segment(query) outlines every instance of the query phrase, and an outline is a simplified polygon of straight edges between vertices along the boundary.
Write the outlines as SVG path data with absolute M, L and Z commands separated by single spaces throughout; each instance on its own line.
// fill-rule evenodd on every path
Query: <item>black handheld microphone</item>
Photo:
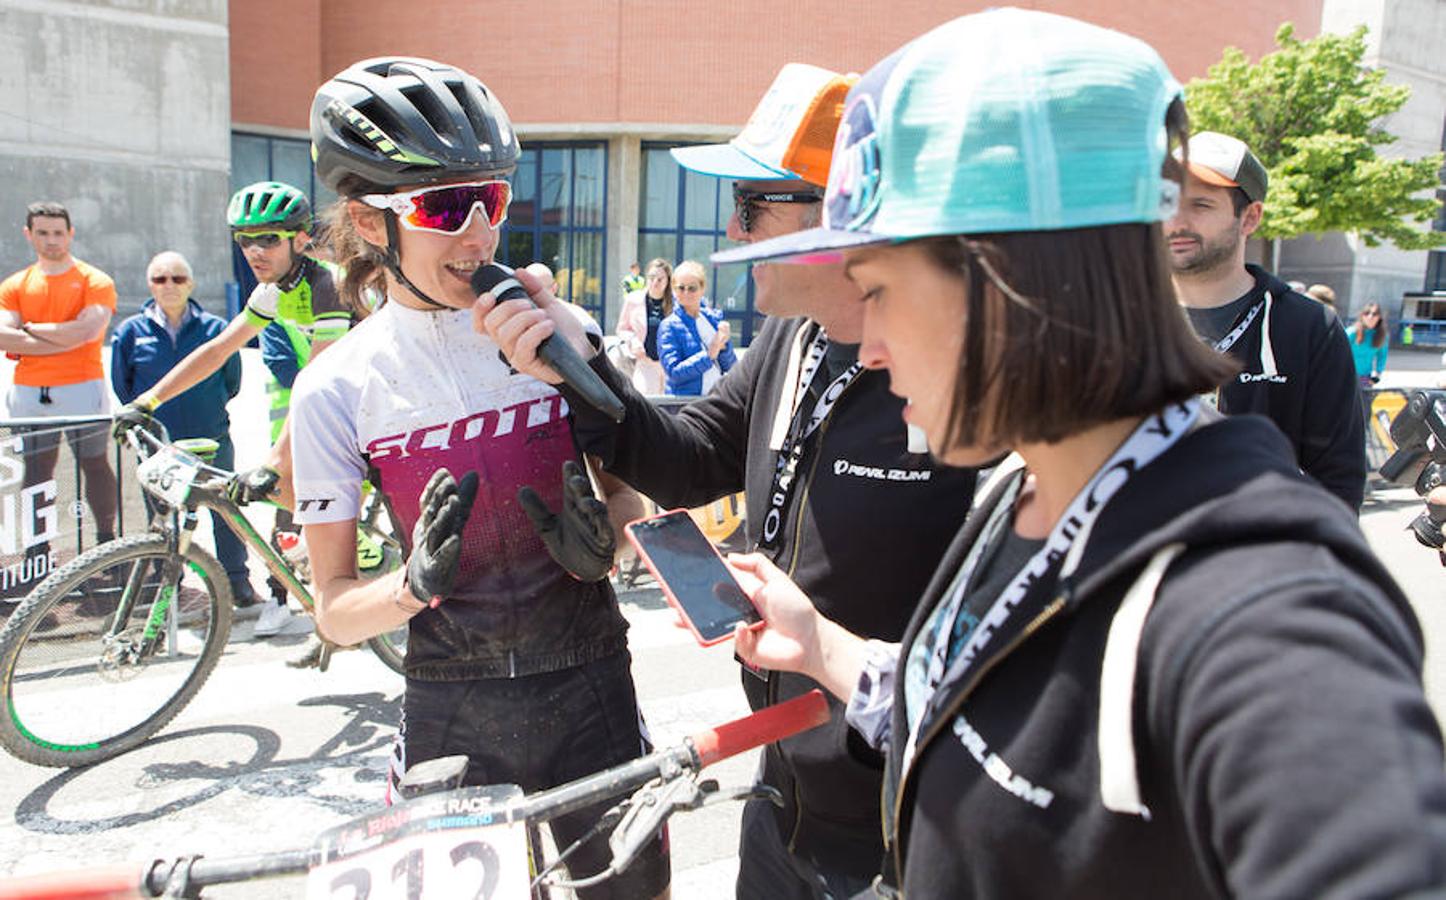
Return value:
M 543 341 L 537 350 L 537 356 L 561 376 L 563 380 L 595 408 L 607 415 L 615 422 L 622 422 L 626 411 L 620 400 L 565 339 L 556 339 L 555 334 Z M 512 270 L 499 264 L 490 264 L 479 267 L 470 278 L 470 285 L 476 294 L 491 293 L 498 302 L 516 299 L 531 300 L 526 290 L 516 279 Z

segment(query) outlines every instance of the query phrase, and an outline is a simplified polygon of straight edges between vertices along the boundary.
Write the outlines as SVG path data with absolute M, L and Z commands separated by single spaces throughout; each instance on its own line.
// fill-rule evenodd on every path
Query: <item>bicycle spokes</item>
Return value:
M 35 607 L 17 649 L 9 656 L 8 719 L 27 740 L 49 752 L 97 753 L 110 744 L 159 727 L 179 708 L 175 699 L 191 689 L 199 671 L 212 665 L 224 642 L 230 616 L 220 623 L 213 597 L 216 577 L 170 553 L 163 543 L 121 549 L 121 553 L 98 554 L 95 563 L 52 587 Z

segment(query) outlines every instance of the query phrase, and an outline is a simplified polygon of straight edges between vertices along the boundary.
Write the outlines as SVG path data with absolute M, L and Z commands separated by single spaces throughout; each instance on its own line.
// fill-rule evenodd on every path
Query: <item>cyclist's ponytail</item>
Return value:
M 385 259 L 380 250 L 362 239 L 351 219 L 347 200 L 343 198 L 335 202 L 324 211 L 325 230 L 334 261 L 343 268 L 345 273 L 338 288 L 342 300 L 355 314 L 359 321 L 381 304 L 373 304 L 369 298 L 378 296 L 385 303 L 387 287 L 385 279 Z

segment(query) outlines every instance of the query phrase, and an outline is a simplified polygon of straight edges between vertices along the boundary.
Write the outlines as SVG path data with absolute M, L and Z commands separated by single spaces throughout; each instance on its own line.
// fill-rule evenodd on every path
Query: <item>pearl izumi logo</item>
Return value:
M 916 470 L 867 466 L 855 464 L 843 459 L 834 461 L 833 470 L 835 476 L 844 476 L 896 482 L 925 482 L 931 479 L 933 473 L 930 469 Z
M 1279 373 L 1240 373 L 1238 377 L 1241 383 L 1249 383 L 1266 382 L 1276 384 L 1284 384 L 1288 382 L 1287 376 Z

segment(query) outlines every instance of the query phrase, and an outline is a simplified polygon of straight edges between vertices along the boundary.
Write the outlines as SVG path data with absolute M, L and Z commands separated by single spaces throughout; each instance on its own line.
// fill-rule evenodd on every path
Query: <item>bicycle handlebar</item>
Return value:
M 658 776 L 669 777 L 680 769 L 697 770 L 747 750 L 782 739 L 825 723 L 829 717 L 828 705 L 817 688 L 807 694 L 721 725 L 706 728 L 674 745 L 631 762 L 525 798 L 521 813 L 530 819 L 547 820 L 631 790 Z M 121 864 L 82 871 L 29 876 L 0 882 L 0 900 L 95 900 L 126 897 L 152 898 L 162 896 L 177 879 L 192 889 L 256 878 L 303 874 L 311 863 L 311 850 L 290 851 L 216 860 L 194 857 L 152 861 L 143 865 Z

